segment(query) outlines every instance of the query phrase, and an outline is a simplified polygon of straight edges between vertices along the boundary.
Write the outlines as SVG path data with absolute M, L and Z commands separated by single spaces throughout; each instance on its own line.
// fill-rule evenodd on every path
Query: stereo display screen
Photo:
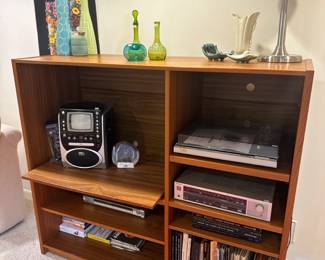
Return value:
M 83 132 L 93 132 L 93 114 L 91 113 L 71 112 L 67 114 L 68 118 L 68 131 Z

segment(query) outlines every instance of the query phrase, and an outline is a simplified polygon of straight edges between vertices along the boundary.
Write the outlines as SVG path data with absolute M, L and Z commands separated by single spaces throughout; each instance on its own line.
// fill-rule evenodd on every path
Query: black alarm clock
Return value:
M 72 103 L 62 106 L 59 111 L 58 117 L 59 127 L 60 147 L 62 162 L 65 167 L 73 167 L 82 169 L 97 168 L 106 168 L 108 165 L 108 161 L 110 148 L 113 143 L 112 128 L 112 116 L 113 110 L 111 105 L 104 105 L 99 103 L 89 102 L 84 102 L 80 103 Z

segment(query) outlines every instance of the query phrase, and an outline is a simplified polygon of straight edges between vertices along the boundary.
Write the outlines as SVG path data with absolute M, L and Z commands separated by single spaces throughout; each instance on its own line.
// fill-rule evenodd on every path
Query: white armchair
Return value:
M 0 132 L 0 234 L 12 227 L 24 219 L 24 198 L 21 178 L 19 168 L 19 163 L 17 149 L 17 145 L 21 138 L 20 132 L 11 127 L 6 125 L 2 125 Z

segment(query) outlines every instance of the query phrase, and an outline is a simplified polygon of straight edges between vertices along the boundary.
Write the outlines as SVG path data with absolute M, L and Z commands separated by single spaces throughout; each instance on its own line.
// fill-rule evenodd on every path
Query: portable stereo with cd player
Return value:
M 62 106 L 59 111 L 58 118 L 59 127 L 60 147 L 62 162 L 65 167 L 74 167 L 82 169 L 97 168 L 106 168 L 108 164 L 108 153 L 110 145 L 113 140 L 111 128 L 112 114 L 112 106 L 91 102 L 83 102 L 81 103 L 72 103 Z

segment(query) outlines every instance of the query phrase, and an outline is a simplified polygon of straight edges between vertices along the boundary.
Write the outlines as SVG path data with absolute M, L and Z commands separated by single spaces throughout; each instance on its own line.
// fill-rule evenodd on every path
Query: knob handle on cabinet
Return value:
M 249 92 L 254 92 L 256 89 L 256 85 L 252 83 L 250 83 L 246 85 L 246 90 Z

